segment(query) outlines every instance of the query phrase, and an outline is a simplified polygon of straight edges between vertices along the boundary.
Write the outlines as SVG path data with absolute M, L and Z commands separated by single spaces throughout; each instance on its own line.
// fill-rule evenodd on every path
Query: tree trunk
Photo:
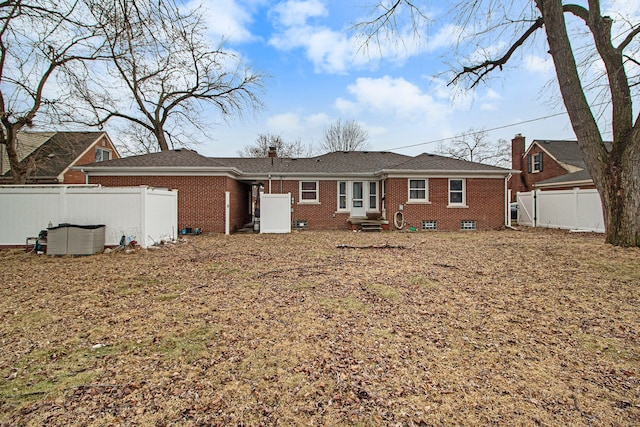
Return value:
M 11 170 L 13 183 L 19 185 L 26 184 L 30 172 L 31 172 L 28 164 L 20 162 L 19 155 L 17 151 L 17 131 L 16 126 L 9 123 L 3 123 L 5 140 L 2 142 L 4 143 Z
M 551 54 L 555 67 L 561 94 L 587 168 L 600 195 L 606 231 L 606 241 L 616 246 L 640 246 L 640 130 L 633 128 L 631 119 L 625 116 L 631 113 L 629 98 L 622 93 L 620 85 L 610 85 L 613 107 L 614 142 L 612 150 L 608 152 L 603 141 L 601 134 L 581 84 L 564 19 L 564 12 L 562 2 L 555 0 L 535 0 L 544 20 L 544 26 Z M 624 73 L 620 54 L 619 58 L 608 57 L 603 59 L 614 65 L 619 61 L 618 73 Z M 594 39 L 603 38 L 605 34 L 594 33 Z M 606 29 L 589 27 L 593 32 Z M 622 76 L 616 76 L 618 81 Z
M 159 147 L 161 151 L 167 151 L 169 150 L 169 146 L 164 132 L 162 129 L 154 129 L 154 134 L 158 142 Z
M 628 247 L 640 246 L 640 154 L 638 137 L 640 136 L 640 132 L 634 132 L 631 137 L 636 139 L 626 144 L 627 150 L 610 153 L 608 167 L 604 179 L 604 184 L 598 187 L 602 203 L 606 232 L 606 242 L 618 246 Z

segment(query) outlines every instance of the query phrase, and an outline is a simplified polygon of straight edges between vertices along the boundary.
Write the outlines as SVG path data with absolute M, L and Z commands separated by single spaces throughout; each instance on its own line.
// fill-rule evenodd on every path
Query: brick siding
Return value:
M 408 194 L 408 178 L 387 178 L 386 183 L 386 205 L 387 217 L 393 229 L 393 216 L 401 204 L 404 208 L 404 218 L 408 225 L 420 229 L 423 220 L 437 220 L 438 230 L 460 230 L 462 220 L 475 220 L 477 229 L 497 229 L 504 226 L 505 208 L 504 179 L 466 178 L 466 208 L 448 208 L 448 178 L 429 178 L 429 204 L 407 204 Z M 291 193 L 294 200 L 292 216 L 292 220 L 307 220 L 310 229 L 349 229 L 350 225 L 347 221 L 349 217 L 349 212 L 337 212 L 337 181 L 319 181 L 319 203 L 299 203 L 299 181 L 295 180 L 273 181 L 272 182 L 272 193 Z M 265 182 L 265 192 L 269 191 L 269 184 Z
M 437 230 L 459 230 L 463 220 L 471 220 L 476 221 L 476 229 L 494 229 L 501 228 L 505 223 L 504 179 L 466 178 L 466 207 L 448 207 L 448 178 L 428 178 L 428 195 L 429 203 L 408 203 L 408 178 L 388 178 L 386 185 L 386 202 L 387 218 L 393 223 L 394 214 L 399 210 L 399 205 L 403 205 L 403 213 L 406 227 L 412 226 L 421 229 L 423 220 L 437 220 Z
M 337 181 L 324 180 L 318 181 L 319 193 L 319 203 L 300 203 L 300 181 L 296 180 L 273 180 L 271 186 L 272 194 L 282 194 L 291 193 L 292 198 L 294 199 L 292 217 L 292 221 L 301 220 L 307 220 L 309 229 L 322 229 L 326 230 L 335 229 L 349 229 L 350 226 L 347 221 L 349 214 L 348 212 L 337 212 Z M 267 181 L 264 184 L 265 192 L 269 192 L 269 185 Z M 307 181 L 313 181 L 312 178 Z

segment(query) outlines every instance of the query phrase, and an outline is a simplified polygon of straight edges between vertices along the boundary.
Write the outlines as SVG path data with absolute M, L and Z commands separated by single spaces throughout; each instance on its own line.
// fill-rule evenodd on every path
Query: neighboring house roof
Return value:
M 576 184 L 584 185 L 592 183 L 592 179 L 589 172 L 585 169 L 579 171 L 567 174 L 562 175 L 552 178 L 546 180 L 540 181 L 535 184 L 536 187 L 556 187 L 559 185 L 578 185 Z
M 502 168 L 429 154 L 423 154 L 413 157 L 390 152 L 365 151 L 335 152 L 309 158 L 288 158 L 274 157 L 252 158 L 208 158 L 189 150 L 182 149 L 117 159 L 82 166 L 83 170 L 90 172 L 110 172 L 114 173 L 127 171 L 143 173 L 158 171 L 167 172 L 172 169 L 178 172 L 190 169 L 194 171 L 202 170 L 217 171 L 224 171 L 247 177 L 254 177 L 271 175 L 282 176 L 321 176 L 378 175 L 383 173 L 436 172 L 458 172 L 481 173 L 505 175 L 513 171 Z
M 54 179 L 60 176 L 82 156 L 105 132 L 81 132 L 71 131 L 69 132 L 19 132 L 17 140 L 21 156 L 21 163 L 33 161 L 36 167 L 35 171 L 31 174 L 30 179 Z M 10 177 L 11 173 L 7 165 L 6 170 L 2 170 L 4 177 Z
M 584 162 L 582 154 L 577 141 L 573 140 L 534 140 L 525 153 L 525 157 L 533 146 L 538 146 L 550 156 L 562 167 L 570 173 L 537 182 L 535 186 L 542 187 L 547 186 L 554 186 L 557 184 L 580 183 L 590 183 L 592 180 Z M 609 151 L 611 148 L 611 142 L 604 142 L 605 146 Z

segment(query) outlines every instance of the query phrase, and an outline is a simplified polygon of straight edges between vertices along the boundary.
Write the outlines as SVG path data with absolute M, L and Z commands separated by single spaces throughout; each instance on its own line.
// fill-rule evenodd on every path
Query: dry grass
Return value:
M 394 233 L 305 232 L 288 235 L 200 236 L 156 250 L 72 258 L 27 255 L 16 251 L 1 251 L 2 279 L 0 286 L 0 425 L 452 425 L 640 425 L 640 250 L 605 246 L 601 236 L 528 229 L 522 232 Z M 386 244 L 403 248 L 337 249 L 336 244 L 364 246 Z

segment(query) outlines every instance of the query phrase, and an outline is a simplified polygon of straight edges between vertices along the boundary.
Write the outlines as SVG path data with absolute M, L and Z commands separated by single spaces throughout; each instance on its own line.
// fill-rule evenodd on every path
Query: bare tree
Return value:
M 160 150 L 167 150 L 176 146 L 184 146 L 195 141 L 194 131 L 205 133 L 203 117 L 207 107 L 213 107 L 223 119 L 261 107 L 261 103 L 257 95 L 262 85 L 262 76 L 242 64 L 239 57 L 225 50 L 222 43 L 216 48 L 211 48 L 204 35 L 205 25 L 199 10 L 184 14 L 174 1 L 132 0 L 89 0 L 94 17 L 101 23 L 102 36 L 107 40 L 110 58 L 105 73 L 99 74 L 95 68 L 76 75 L 72 85 L 78 88 L 85 106 L 94 118 L 84 120 L 87 125 L 103 125 L 114 119 L 127 121 L 151 134 Z M 215 118 L 208 117 L 206 122 L 211 123 Z
M 503 139 L 499 139 L 496 143 L 488 140 L 488 136 L 486 131 L 476 131 L 470 128 L 469 131 L 447 144 L 442 142 L 438 145 L 437 154 L 446 156 L 461 160 L 465 160 L 494 166 L 505 167 L 510 167 L 511 159 L 509 142 Z
M 240 157 L 267 157 L 271 149 L 275 149 L 278 157 L 308 157 L 313 155 L 313 148 L 302 143 L 300 139 L 290 143 L 289 142 L 285 142 L 281 136 L 276 134 L 259 134 L 254 145 L 246 146 L 241 150 L 237 152 Z
M 518 2 L 500 2 L 493 0 L 452 3 L 461 31 L 460 38 L 461 46 L 465 46 L 465 31 L 474 50 L 483 37 L 504 36 L 511 29 L 512 39 L 505 52 L 478 62 L 471 59 L 455 73 L 450 83 L 472 88 L 482 82 L 494 71 L 503 69 L 514 57 L 515 51 L 532 46 L 535 34 L 542 30 L 547 44 L 547 50 L 553 61 L 559 89 L 587 168 L 601 197 L 606 231 L 606 241 L 617 246 L 640 246 L 640 114 L 634 113 L 632 103 L 640 86 L 640 41 L 640 23 L 629 18 L 620 20 L 615 26 L 612 18 L 602 14 L 600 0 L 590 0 L 576 4 L 565 4 L 558 0 L 533 0 Z M 363 24 L 364 31 L 375 32 L 394 24 L 400 10 L 420 11 L 421 7 L 408 0 L 394 0 L 391 5 L 378 10 L 375 18 Z M 595 95 L 606 97 L 605 103 L 609 111 L 613 133 L 612 150 L 607 150 L 597 119 L 599 112 L 585 89 L 600 88 Z M 587 69 L 594 63 L 582 61 L 579 55 L 586 50 L 593 52 L 590 57 L 598 60 L 605 67 L 602 75 L 593 77 Z M 568 31 L 579 26 L 583 31 Z
M 0 143 L 6 151 L 14 184 L 26 183 L 28 177 L 38 166 L 32 161 L 21 162 L 21 154 L 17 136 L 20 129 L 33 126 L 35 117 L 39 112 L 45 115 L 63 104 L 70 91 L 64 87 L 55 87 L 56 79 L 73 67 L 97 58 L 100 51 L 100 40 L 96 35 L 96 26 L 86 20 L 86 9 L 81 2 L 62 0 L 14 0 L 0 3 L 0 83 Z
M 336 122 L 325 129 L 323 140 L 320 145 L 320 149 L 327 152 L 344 151 L 353 151 L 365 149 L 368 147 L 367 141 L 368 137 L 368 132 L 358 123 L 354 120 L 350 120 L 343 122 L 339 118 Z

